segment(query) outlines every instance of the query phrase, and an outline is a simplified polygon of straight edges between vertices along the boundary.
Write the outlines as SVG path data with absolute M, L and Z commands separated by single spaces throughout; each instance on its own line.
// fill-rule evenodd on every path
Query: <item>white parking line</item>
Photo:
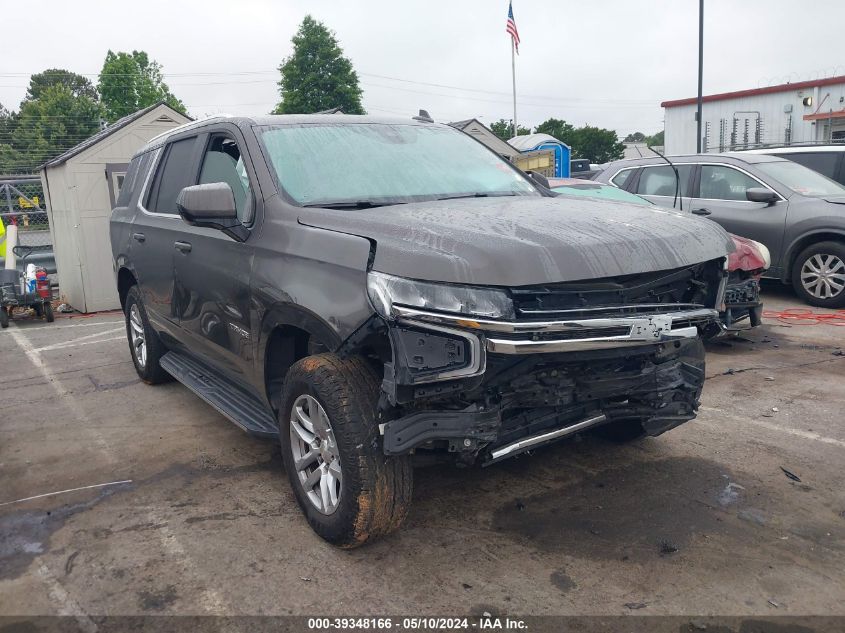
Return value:
M 722 414 L 726 414 L 735 420 L 754 425 L 768 430 L 780 432 L 804 439 L 845 448 L 845 441 L 834 438 L 827 437 L 811 431 L 806 431 L 778 425 L 762 420 L 746 417 L 741 417 L 719 408 L 706 406 L 701 406 L 700 409 L 704 411 L 713 411 Z M 717 425 L 709 421 L 697 420 L 697 422 L 709 426 L 716 427 Z
M 73 616 L 76 620 L 81 630 L 87 633 L 95 633 L 99 629 L 96 625 L 86 614 L 78 604 L 74 601 L 45 564 L 41 562 L 38 568 L 38 574 L 47 585 L 49 596 L 57 606 L 58 615 L 63 616 Z
M 45 346 L 38 348 L 34 348 L 35 352 L 39 353 L 67 347 L 74 347 L 83 344 L 82 341 L 87 341 L 110 334 L 123 331 L 124 327 L 119 327 L 76 338 L 72 340 Z M 124 337 L 112 337 L 110 340 Z
M 107 321 L 103 321 L 80 323 L 75 323 L 63 325 L 48 324 L 50 325 L 29 326 L 20 329 L 27 332 L 44 330 L 48 329 L 51 330 L 84 327 L 93 327 L 107 325 L 113 325 L 123 323 L 123 320 L 109 320 Z M 8 330 L 0 330 L 0 334 L 5 334 Z

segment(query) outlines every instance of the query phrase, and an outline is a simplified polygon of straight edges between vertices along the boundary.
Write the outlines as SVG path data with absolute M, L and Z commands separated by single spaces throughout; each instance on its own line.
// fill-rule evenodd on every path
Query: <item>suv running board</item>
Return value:
M 197 395 L 249 434 L 264 438 L 278 438 L 277 422 L 270 411 L 260 401 L 196 359 L 185 354 L 170 350 L 160 360 L 161 367 Z

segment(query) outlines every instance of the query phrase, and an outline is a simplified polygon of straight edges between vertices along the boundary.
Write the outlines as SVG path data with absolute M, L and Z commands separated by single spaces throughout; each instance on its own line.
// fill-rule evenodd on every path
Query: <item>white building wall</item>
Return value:
M 828 140 L 830 130 L 826 119 L 816 122 L 803 120 L 803 115 L 839 111 L 845 108 L 845 82 L 840 84 L 707 102 L 703 104 L 702 135 L 706 134 L 704 126 L 709 122 L 707 152 L 719 151 L 720 127 L 721 120 L 725 119 L 724 150 L 729 150 L 733 118 L 737 117 L 736 136 L 737 147 L 742 147 L 745 142 L 745 121 L 748 120 L 748 143 L 753 144 L 755 140 L 755 123 L 757 115 L 750 112 L 759 112 L 762 120 L 761 143 L 772 144 L 787 143 L 786 130 L 791 116 L 792 133 L 791 143 Z M 696 153 L 696 104 L 665 107 L 665 133 L 666 153 L 672 155 Z M 809 96 L 813 97 L 813 106 L 804 106 L 802 100 Z M 834 132 L 839 125 L 834 118 Z M 791 112 L 784 111 L 791 107 Z

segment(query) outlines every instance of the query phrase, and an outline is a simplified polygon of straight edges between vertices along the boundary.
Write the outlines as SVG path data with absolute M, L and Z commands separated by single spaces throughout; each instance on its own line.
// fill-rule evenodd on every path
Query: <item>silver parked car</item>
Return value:
M 662 206 L 674 207 L 714 220 L 731 233 L 742 235 L 763 243 L 771 251 L 772 265 L 765 275 L 792 284 L 798 294 L 810 305 L 828 308 L 845 307 L 845 187 L 800 164 L 779 157 L 743 152 L 670 157 L 671 166 L 658 156 L 610 163 L 594 180 L 611 184 L 644 197 Z

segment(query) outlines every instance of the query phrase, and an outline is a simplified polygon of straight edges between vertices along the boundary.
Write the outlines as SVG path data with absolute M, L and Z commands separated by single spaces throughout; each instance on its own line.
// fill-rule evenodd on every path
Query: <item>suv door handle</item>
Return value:
M 693 214 L 701 216 L 706 216 L 711 215 L 712 212 L 705 208 L 697 208 L 699 209 L 694 209 L 690 212 Z
M 183 253 L 188 253 L 192 250 L 192 246 L 190 243 L 181 241 L 174 242 L 174 247 L 178 250 Z
M 133 233 L 132 236 L 133 239 L 139 242 L 144 242 L 145 240 L 145 235 L 142 233 Z

